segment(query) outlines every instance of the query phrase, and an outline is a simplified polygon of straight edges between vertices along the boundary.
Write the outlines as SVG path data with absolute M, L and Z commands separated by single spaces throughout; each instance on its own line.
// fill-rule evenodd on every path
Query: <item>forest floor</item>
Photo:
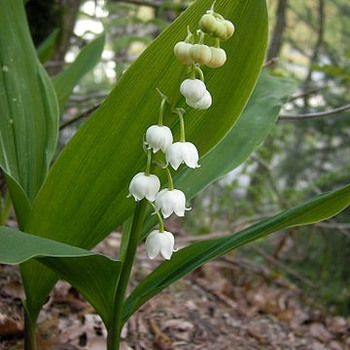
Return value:
M 152 349 L 167 350 L 259 350 L 298 350 L 350 350 L 350 318 L 327 315 L 322 308 L 307 297 L 304 292 L 281 276 L 266 267 L 259 266 L 254 263 L 236 255 L 227 255 L 204 266 L 168 288 L 144 305 L 129 321 L 123 331 L 123 342 L 120 350 L 148 350 Z M 105 350 L 106 333 L 102 323 L 92 308 L 70 285 L 63 281 L 59 281 L 39 316 L 38 350 Z M 0 350 L 23 350 L 23 317 L 21 300 L 24 296 L 17 266 L 0 265 Z M 142 245 L 136 262 L 131 285 L 136 285 L 138 281 L 151 272 L 161 259 L 150 261 L 146 256 Z M 115 232 L 96 248 L 107 255 L 113 255 L 117 248 L 120 236 Z

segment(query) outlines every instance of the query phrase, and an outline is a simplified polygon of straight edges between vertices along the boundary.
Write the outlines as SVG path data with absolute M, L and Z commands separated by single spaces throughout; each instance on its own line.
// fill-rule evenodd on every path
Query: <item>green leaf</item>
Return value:
M 114 302 L 114 296 L 116 287 L 118 283 L 121 269 L 121 262 L 87 250 L 39 237 L 2 226 L 0 229 L 0 263 L 5 264 L 21 264 L 34 258 L 54 271 L 61 277 L 65 279 L 81 293 L 92 305 L 101 317 L 106 326 L 110 325 L 111 319 L 110 309 Z
M 20 226 L 24 226 L 31 205 L 46 176 L 48 168 L 55 150 L 58 130 L 58 108 L 55 94 L 48 76 L 39 61 L 30 36 L 22 0 L 0 1 L 0 131 L 0 165 L 6 175 L 7 179 L 11 179 L 8 184 Z
M 113 316 L 111 311 L 115 300 L 115 292 L 119 281 L 122 265 L 121 261 L 113 260 L 98 254 L 84 257 L 73 257 L 65 258 L 47 257 L 37 259 L 67 281 L 79 291 L 94 308 L 101 318 L 108 330 L 112 321 L 111 317 Z
M 60 32 L 60 28 L 55 28 L 51 33 L 45 40 L 37 49 L 37 52 L 40 62 L 43 63 L 49 60 L 52 56 L 54 52 L 56 44 L 57 39 Z
M 162 262 L 159 266 L 136 287 L 127 299 L 124 306 L 123 317 L 124 322 L 142 305 L 162 290 L 205 263 L 243 245 L 263 237 L 276 231 L 296 226 L 311 224 L 328 218 L 335 215 L 347 207 L 350 203 L 350 184 L 340 189 L 327 193 L 323 194 L 293 208 L 282 212 L 270 218 L 261 221 L 239 232 L 216 239 L 204 240 L 184 248 L 173 254 L 171 260 Z
M 171 108 L 186 105 L 179 92 L 179 85 L 186 75 L 183 65 L 173 56 L 173 48 L 176 42 L 183 40 L 187 34 L 187 24 L 194 31 L 202 14 L 212 6 L 212 0 L 201 0 L 196 2 L 166 30 L 162 33 L 124 74 L 105 102 L 81 128 L 58 157 L 42 189 L 36 199 L 26 231 L 34 234 L 90 249 L 132 214 L 135 204 L 132 199 L 127 198 L 129 182 L 134 174 L 144 169 L 146 161 L 142 148 L 143 136 L 147 127 L 157 122 L 160 100 L 156 89 L 158 88 L 171 99 L 171 107 L 166 111 L 165 122 L 173 127 L 176 139 L 178 136 L 178 120 L 172 115 Z M 219 142 L 231 128 L 242 111 L 253 89 L 260 72 L 264 58 L 267 42 L 267 15 L 265 0 L 223 0 L 216 3 L 216 10 L 232 21 L 237 29 L 235 35 L 227 42 L 222 44 L 227 53 L 228 59 L 225 65 L 220 69 L 204 70 L 207 87 L 213 97 L 213 105 L 209 110 L 199 112 L 188 108 L 186 115 L 186 129 L 187 139 L 197 145 L 202 156 Z M 22 275 L 26 285 L 28 309 L 35 313 L 40 302 L 44 302 L 55 281 L 55 276 L 43 271 L 40 265 L 30 262 L 22 265 Z
M 39 237 L 34 235 L 28 234 L 17 230 L 2 226 L 0 226 L 0 239 L 1 243 L 0 248 L 0 263 L 7 264 L 19 264 L 34 258 L 37 258 L 45 256 L 62 257 L 89 256 L 93 255 L 95 253 L 76 247 L 70 246 L 66 244 Z
M 191 199 L 211 183 L 216 180 L 224 176 L 244 162 L 263 141 L 275 125 L 281 108 L 287 101 L 289 97 L 296 89 L 295 83 L 288 79 L 273 77 L 268 72 L 263 71 L 245 109 L 237 122 L 221 142 L 200 160 L 200 168 L 193 170 L 185 168 L 175 177 L 175 183 L 177 188 L 181 188 L 186 194 L 186 198 Z
M 69 67 L 52 78 L 55 90 L 58 97 L 60 109 L 62 111 L 68 99 L 71 94 L 73 89 L 78 83 L 80 79 L 96 65 L 99 61 L 104 47 L 105 41 L 105 36 L 100 36 L 85 46 L 80 52 L 74 61 Z

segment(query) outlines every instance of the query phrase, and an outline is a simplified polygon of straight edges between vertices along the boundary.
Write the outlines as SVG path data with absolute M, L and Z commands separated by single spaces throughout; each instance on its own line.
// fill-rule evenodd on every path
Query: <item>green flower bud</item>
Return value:
M 209 63 L 211 59 L 211 50 L 209 46 L 202 44 L 193 44 L 191 50 L 191 56 L 194 62 L 198 63 L 201 65 L 207 65 L 208 61 Z
M 217 68 L 223 66 L 226 61 L 227 58 L 225 50 L 221 49 L 223 48 L 210 47 L 211 53 L 211 57 L 210 61 L 206 63 L 206 67 L 207 66 L 211 68 Z
M 217 38 L 221 41 L 225 41 L 229 39 L 233 35 L 234 31 L 234 26 L 231 21 L 226 20 L 219 14 L 212 12 L 204 14 L 201 18 L 199 22 L 199 28 L 204 32 L 213 36 Z
M 218 20 L 211 14 L 207 13 L 202 16 L 199 22 L 199 28 L 205 33 L 212 35 L 214 34 L 217 28 L 217 26 Z
M 194 62 L 191 55 L 192 44 L 181 41 L 176 44 L 174 48 L 174 53 L 177 58 L 183 63 L 187 65 L 193 64 Z
M 231 21 L 225 20 L 224 20 L 219 22 L 220 24 L 217 29 L 216 35 L 215 36 L 221 41 L 225 41 L 227 40 L 233 35 L 234 31 L 234 26 Z

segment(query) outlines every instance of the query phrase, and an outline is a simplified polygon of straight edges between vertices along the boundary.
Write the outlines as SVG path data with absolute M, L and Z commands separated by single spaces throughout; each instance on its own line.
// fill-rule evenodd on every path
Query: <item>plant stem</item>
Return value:
M 161 95 L 162 99 L 159 111 L 158 124 L 158 126 L 163 126 L 163 122 L 164 112 L 167 101 L 167 97 L 159 91 L 159 92 Z
M 144 199 L 137 203 L 134 214 L 130 237 L 126 255 L 123 263 L 120 280 L 116 291 L 113 310 L 112 324 L 108 330 L 107 343 L 107 350 L 119 350 L 120 342 L 120 337 L 123 325 L 122 320 L 123 305 L 127 288 L 139 241 L 147 206 L 147 200 Z
M 174 190 L 174 188 L 172 176 L 170 171 L 168 167 L 165 168 L 165 169 L 167 173 L 168 183 L 168 189 L 170 190 Z
M 27 309 L 25 301 L 23 301 L 24 313 L 24 322 L 25 326 L 24 337 L 24 346 L 25 350 L 37 350 L 36 337 L 36 324 L 35 322 L 33 323 L 29 313 Z
M 0 217 L 0 225 L 5 225 L 8 219 L 10 211 L 12 207 L 12 201 L 8 191 L 6 193 L 3 200 L 1 200 Z
M 147 152 L 147 162 L 145 171 L 145 175 L 149 176 L 150 174 L 152 162 L 152 153 L 150 149 L 148 149 Z
M 180 126 L 180 142 L 185 142 L 185 128 L 183 115 L 185 112 L 185 110 L 181 108 L 178 108 L 174 110 L 174 114 L 175 113 L 179 116 Z

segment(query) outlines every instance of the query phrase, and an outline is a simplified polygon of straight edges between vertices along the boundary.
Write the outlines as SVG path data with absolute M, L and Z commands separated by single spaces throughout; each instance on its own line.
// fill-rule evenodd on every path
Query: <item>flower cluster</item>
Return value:
M 165 219 L 174 214 L 180 217 L 184 216 L 186 211 L 191 209 L 186 207 L 186 198 L 184 193 L 180 190 L 174 188 L 169 165 L 176 171 L 183 163 L 191 168 L 195 168 L 199 167 L 198 162 L 199 157 L 197 149 L 194 144 L 185 141 L 185 136 L 183 116 L 184 110 L 180 109 L 174 110 L 180 117 L 181 132 L 180 141 L 173 142 L 173 136 L 169 127 L 162 125 L 164 106 L 167 99 L 164 95 L 160 109 L 160 117 L 158 121 L 158 125 L 153 125 L 148 128 L 145 135 L 144 146 L 147 151 L 148 159 L 145 171 L 137 173 L 132 179 L 129 185 L 129 197 L 133 196 L 136 202 L 146 198 L 152 206 L 159 219 L 159 230 L 153 230 L 146 240 L 146 251 L 151 259 L 155 258 L 159 253 L 166 259 L 170 259 L 171 255 L 174 250 L 174 238 L 171 232 L 165 231 L 162 217 Z M 151 173 L 152 158 L 162 154 L 166 164 L 160 162 L 158 157 L 155 164 L 161 164 L 163 169 L 167 170 L 168 182 L 168 187 L 161 190 L 161 183 L 157 175 Z
M 212 103 L 212 98 L 204 83 L 204 78 L 199 66 L 206 66 L 212 68 L 218 68 L 224 65 L 227 59 L 226 51 L 220 47 L 220 43 L 229 39 L 234 34 L 234 25 L 229 21 L 225 19 L 219 14 L 214 12 L 213 6 L 201 18 L 198 25 L 197 37 L 191 33 L 188 28 L 188 33 L 186 39 L 177 43 L 174 48 L 174 54 L 182 63 L 191 67 L 192 77 L 183 81 L 180 87 L 180 92 L 186 99 L 187 105 L 195 109 L 204 110 L 209 108 Z M 206 35 L 213 37 L 215 41 L 214 46 L 209 46 L 203 43 Z M 196 72 L 200 73 L 200 79 L 196 79 Z
M 210 46 L 203 44 L 193 44 L 183 41 L 181 41 L 176 44 L 174 48 L 174 52 L 178 59 L 184 64 L 189 65 L 197 63 L 212 68 L 216 68 L 220 67 L 225 63 L 227 58 L 226 53 L 222 48 Z
M 159 229 L 151 231 L 146 240 L 146 250 L 150 259 L 154 258 L 160 253 L 164 259 L 170 259 L 174 251 L 174 237 L 171 232 L 165 231 L 163 220 L 174 214 L 180 217 L 184 216 L 186 211 L 192 209 L 186 207 L 186 197 L 182 191 L 174 188 L 171 172 L 169 166 L 176 170 L 183 164 L 192 169 L 198 168 L 199 153 L 196 147 L 193 143 L 186 141 L 184 117 L 185 110 L 181 108 L 176 108 L 172 111 L 178 115 L 180 124 L 180 135 L 179 140 L 174 142 L 172 131 L 168 126 L 163 125 L 163 117 L 168 98 L 161 93 L 162 100 L 160 107 L 160 111 L 157 125 L 151 125 L 145 133 L 144 148 L 147 154 L 147 162 L 145 171 L 137 173 L 132 179 L 129 185 L 129 197 L 133 197 L 136 202 L 146 198 L 159 218 Z M 187 39 L 177 43 L 174 48 L 175 56 L 183 63 L 189 66 L 190 77 L 185 79 L 180 86 L 180 92 L 185 97 L 187 106 L 200 110 L 208 109 L 212 103 L 212 98 L 204 82 L 204 75 L 199 66 L 204 65 L 211 68 L 221 67 L 226 61 L 226 53 L 220 46 L 220 42 L 228 39 L 233 34 L 234 30 L 232 23 L 226 20 L 220 15 L 214 12 L 213 6 L 200 20 L 196 38 L 188 29 Z M 159 166 L 167 172 L 168 187 L 161 189 L 161 182 L 157 175 L 150 172 L 154 164 Z M 213 37 L 215 42 L 214 47 L 204 44 L 205 36 Z

